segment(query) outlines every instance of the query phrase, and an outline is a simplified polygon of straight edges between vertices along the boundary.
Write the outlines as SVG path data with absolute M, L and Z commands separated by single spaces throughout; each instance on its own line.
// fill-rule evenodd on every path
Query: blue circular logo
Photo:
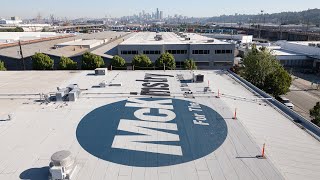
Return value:
M 160 98 L 142 98 L 134 99 L 130 99 L 110 104 L 97 108 L 85 116 L 80 122 L 76 131 L 77 140 L 84 149 L 91 154 L 101 159 L 112 162 L 124 165 L 140 167 L 156 167 L 172 165 L 183 163 L 198 159 L 211 153 L 221 146 L 225 140 L 227 135 L 227 126 L 225 120 L 214 110 L 206 106 L 185 100 Z

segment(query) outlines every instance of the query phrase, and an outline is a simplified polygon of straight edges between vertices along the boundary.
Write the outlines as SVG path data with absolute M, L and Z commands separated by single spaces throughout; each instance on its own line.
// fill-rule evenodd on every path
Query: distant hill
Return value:
M 231 23 L 229 22 L 237 23 L 241 22 L 242 23 L 273 23 L 280 24 L 280 23 L 284 25 L 287 24 L 307 24 L 320 26 L 320 9 L 309 9 L 309 10 L 298 12 L 285 12 L 269 14 L 265 13 L 256 15 L 247 15 L 243 14 L 227 15 L 222 15 L 218 17 L 212 17 L 207 19 L 206 21 L 209 22 L 217 22 L 221 23 L 226 22 Z

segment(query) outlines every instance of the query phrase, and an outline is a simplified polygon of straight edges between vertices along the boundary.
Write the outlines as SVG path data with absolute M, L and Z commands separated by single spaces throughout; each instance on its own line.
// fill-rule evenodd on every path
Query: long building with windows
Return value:
M 150 58 L 152 62 L 155 62 L 159 56 L 163 53 L 168 52 L 174 55 L 176 63 L 178 68 L 183 66 L 185 59 L 193 59 L 196 63 L 199 68 L 208 69 L 228 67 L 232 66 L 234 63 L 234 57 L 235 45 L 215 39 L 202 36 L 197 34 L 191 33 L 181 33 L 165 32 L 161 33 L 151 32 L 141 32 L 135 34 L 135 35 L 119 44 L 118 49 L 118 54 L 122 57 L 129 63 L 131 63 L 134 56 L 140 54 L 145 54 Z

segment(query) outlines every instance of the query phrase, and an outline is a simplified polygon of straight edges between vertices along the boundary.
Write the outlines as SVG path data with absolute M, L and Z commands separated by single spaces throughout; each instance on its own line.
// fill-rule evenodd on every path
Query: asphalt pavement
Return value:
M 309 110 L 313 108 L 314 107 L 316 103 L 320 101 L 320 90 L 318 90 L 316 85 L 311 83 L 310 81 L 293 76 L 293 80 L 292 85 L 290 88 L 290 92 L 284 97 L 286 97 L 295 105 L 294 110 L 299 113 L 304 117 L 310 120 L 311 120 L 310 116 L 309 115 Z

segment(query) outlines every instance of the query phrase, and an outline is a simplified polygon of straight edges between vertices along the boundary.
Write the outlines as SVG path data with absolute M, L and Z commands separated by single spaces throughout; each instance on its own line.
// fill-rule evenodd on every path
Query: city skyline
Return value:
M 320 1 L 316 0 L 309 0 L 308 3 L 297 2 L 293 3 L 289 0 L 278 1 L 274 0 L 270 0 L 262 6 L 260 1 L 248 0 L 242 4 L 235 0 L 231 0 L 223 2 L 214 2 L 209 0 L 205 0 L 188 2 L 181 0 L 172 1 L 164 0 L 157 4 L 153 2 L 144 0 L 134 1 L 126 1 L 116 2 L 108 0 L 96 0 L 80 2 L 73 0 L 66 1 L 58 0 L 54 2 L 46 0 L 42 0 L 40 4 L 38 0 L 33 0 L 23 1 L 15 0 L 2 2 L 2 9 L 0 13 L 0 17 L 5 17 L 18 16 L 24 18 L 35 18 L 39 13 L 43 17 L 49 17 L 50 14 L 54 14 L 56 17 L 79 18 L 94 18 L 115 17 L 130 16 L 134 14 L 138 15 L 140 11 L 155 12 L 157 8 L 164 11 L 165 16 L 177 14 L 192 17 L 209 17 L 222 15 L 226 14 L 226 15 L 238 13 L 239 14 L 258 14 L 262 9 L 266 13 L 274 13 L 286 11 L 299 11 L 316 8 L 320 8 Z

